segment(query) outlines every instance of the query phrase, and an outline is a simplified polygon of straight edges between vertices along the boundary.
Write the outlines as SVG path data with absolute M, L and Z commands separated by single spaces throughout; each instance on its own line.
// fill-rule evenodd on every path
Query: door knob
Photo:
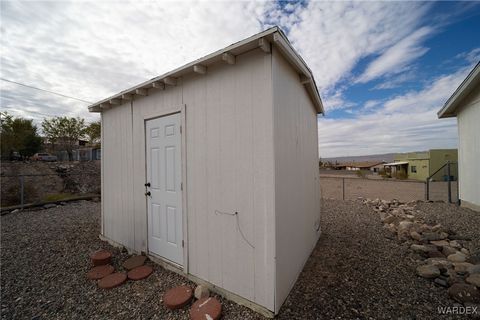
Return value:
M 150 187 L 151 186 L 150 182 L 148 182 L 144 184 L 146 188 L 147 187 Z
M 150 196 L 151 194 L 151 192 L 149 191 L 145 193 L 145 196 Z

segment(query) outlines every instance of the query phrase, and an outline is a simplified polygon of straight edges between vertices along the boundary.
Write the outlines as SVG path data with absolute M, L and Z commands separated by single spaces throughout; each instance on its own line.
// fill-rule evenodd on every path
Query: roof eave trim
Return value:
M 437 113 L 438 118 L 445 118 L 456 117 L 457 113 L 456 112 L 459 105 L 465 96 L 469 94 L 472 89 L 480 80 L 480 62 L 478 62 L 474 68 L 459 86 L 441 109 Z
M 273 34 L 273 40 L 280 50 L 291 63 L 308 79 L 304 83 L 306 87 L 318 113 L 324 115 L 324 108 L 312 73 L 305 62 L 301 57 L 295 50 L 288 41 L 286 37 L 280 29 Z
M 275 26 L 262 32 L 233 44 L 187 64 L 175 69 L 160 76 L 153 78 L 119 93 L 88 106 L 89 112 L 101 112 L 109 109 L 113 107 L 112 101 L 115 101 L 115 105 L 120 104 L 126 100 L 130 100 L 137 90 L 141 90 L 151 88 L 152 83 L 164 81 L 164 79 L 175 75 L 191 68 L 193 71 L 194 66 L 215 58 L 232 50 L 239 48 L 252 42 L 267 36 L 272 37 L 275 44 L 289 61 L 300 73 L 306 77 L 306 81 L 302 81 L 311 99 L 318 114 L 325 115 L 323 104 L 312 73 L 305 62 L 291 45 L 281 29 Z M 125 99 L 124 96 L 129 96 L 129 99 Z

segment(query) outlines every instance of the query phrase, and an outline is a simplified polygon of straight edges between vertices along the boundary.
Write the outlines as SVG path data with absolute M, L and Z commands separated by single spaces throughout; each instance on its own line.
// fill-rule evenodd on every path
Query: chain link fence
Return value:
M 20 208 L 28 204 L 61 201 L 68 198 L 89 195 L 100 195 L 101 176 L 100 173 L 90 173 L 86 172 L 80 173 L 72 173 L 60 172 L 56 174 L 29 174 L 13 175 L 3 174 L 1 177 L 1 207 L 20 206 Z
M 458 190 L 458 162 L 447 162 L 435 172 L 427 178 L 426 183 L 426 200 L 439 201 L 443 201 L 451 203 L 458 203 L 459 199 Z
M 360 197 L 365 198 L 391 200 L 396 199 L 400 201 L 405 202 L 416 200 L 424 200 L 441 201 L 453 203 L 457 203 L 458 199 L 458 181 L 433 180 L 431 181 L 395 180 L 349 177 L 341 177 L 322 175 L 320 177 L 321 194 L 322 198 L 345 200 L 354 200 Z

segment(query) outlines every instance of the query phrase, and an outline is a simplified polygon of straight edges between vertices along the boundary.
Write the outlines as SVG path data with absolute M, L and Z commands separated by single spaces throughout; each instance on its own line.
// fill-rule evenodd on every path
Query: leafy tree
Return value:
M 91 123 L 86 127 L 85 134 L 88 138 L 90 144 L 96 144 L 100 143 L 101 139 L 101 121 L 99 120 Z
M 44 134 L 48 141 L 53 147 L 57 145 L 68 152 L 70 159 L 72 158 L 72 151 L 78 140 L 84 136 L 86 127 L 84 119 L 80 118 L 66 117 L 57 117 L 49 119 L 44 119 L 42 123 L 42 127 Z
M 43 142 L 41 137 L 37 135 L 36 129 L 36 125 L 35 128 L 35 132 L 34 134 L 30 134 L 26 136 L 23 142 L 23 147 L 19 149 L 19 152 L 22 157 L 29 157 L 40 151 L 42 148 L 42 144 Z
M 29 157 L 41 150 L 42 144 L 42 140 L 37 131 L 37 127 L 33 124 L 33 120 L 24 119 L 20 117 L 16 118 L 6 112 L 0 112 L 1 125 L 0 128 L 1 151 L 2 157 L 11 157 L 14 152 L 18 152 L 24 158 Z

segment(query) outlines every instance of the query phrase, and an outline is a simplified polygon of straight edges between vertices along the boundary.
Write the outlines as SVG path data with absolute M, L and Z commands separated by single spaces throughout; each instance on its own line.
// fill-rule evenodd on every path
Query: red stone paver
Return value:
M 124 283 L 127 279 L 127 275 L 124 273 L 117 272 L 109 275 L 105 277 L 98 281 L 98 286 L 101 288 L 106 289 L 110 289 L 119 286 Z
M 105 250 L 101 250 L 94 252 L 90 257 L 93 265 L 96 266 L 105 265 L 110 263 L 111 261 L 112 254 L 109 251 Z
M 103 278 L 108 275 L 114 272 L 114 267 L 110 265 L 100 265 L 102 266 L 97 266 L 92 268 L 87 274 L 88 279 L 94 280 L 98 280 Z
M 131 270 L 137 267 L 141 266 L 145 263 L 146 257 L 147 256 L 138 255 L 137 256 L 133 256 L 129 258 L 123 263 L 123 267 L 128 270 Z
M 221 304 L 216 298 L 212 297 L 203 298 L 196 301 L 192 306 L 190 310 L 190 318 L 193 320 L 202 320 L 209 319 L 216 320 L 220 319 L 222 308 Z
M 193 291 L 190 287 L 186 286 L 179 286 L 169 290 L 164 294 L 163 301 L 166 307 L 170 309 L 178 309 L 183 307 L 189 303 L 193 296 Z
M 140 280 L 146 278 L 153 272 L 153 268 L 150 266 L 143 265 L 145 266 L 140 266 L 133 269 L 129 271 L 127 275 L 129 279 L 134 280 Z

